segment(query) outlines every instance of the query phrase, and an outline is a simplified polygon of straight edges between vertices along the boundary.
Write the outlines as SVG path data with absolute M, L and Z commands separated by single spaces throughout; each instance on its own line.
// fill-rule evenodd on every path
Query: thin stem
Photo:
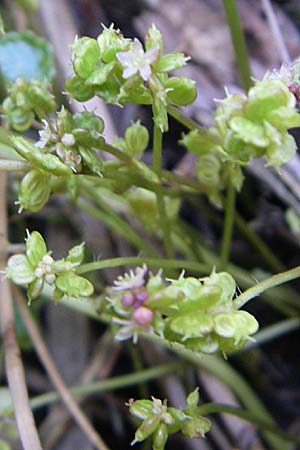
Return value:
M 27 171 L 31 169 L 32 168 L 31 164 L 28 163 L 24 161 L 19 161 L 7 160 L 4 159 L 0 160 L 0 171 Z
M 245 305 L 248 301 L 259 295 L 269 289 L 300 277 L 300 265 L 294 268 L 285 272 L 283 272 L 266 279 L 252 287 L 248 289 L 243 293 L 236 298 L 234 302 L 235 308 L 239 309 Z
M 155 251 L 145 242 L 143 238 L 128 225 L 128 223 L 106 206 L 104 212 L 89 203 L 82 198 L 78 198 L 76 201 L 77 206 L 92 216 L 96 218 L 122 236 L 129 242 L 137 249 L 144 252 L 147 256 L 156 256 Z M 102 207 L 105 204 L 98 199 L 93 198 L 100 207 L 100 201 Z
M 181 112 L 178 108 L 171 105 L 170 104 L 167 108 L 167 110 L 168 114 L 174 118 L 175 120 L 183 125 L 187 128 L 191 130 L 196 129 L 202 130 L 203 128 L 202 126 Z
M 117 267 L 135 265 L 133 266 L 145 264 L 150 267 L 161 269 L 185 269 L 200 274 L 205 274 L 210 273 L 211 269 L 210 265 L 193 261 L 180 260 L 172 259 L 152 258 L 132 257 L 118 257 L 120 258 L 115 258 L 84 264 L 78 267 L 76 271 L 79 274 L 81 274 L 98 270 Z
M 225 203 L 225 214 L 224 227 L 222 241 L 220 257 L 220 270 L 224 270 L 228 264 L 230 255 L 230 249 L 232 237 L 234 220 L 235 212 L 235 205 L 236 193 L 233 185 L 229 180 L 228 186 Z
M 142 384 L 153 379 L 164 377 L 163 376 L 183 368 L 185 366 L 181 363 L 170 363 L 142 370 L 138 372 L 125 375 L 117 376 L 84 385 L 74 386 L 69 388 L 69 392 L 74 396 L 78 396 L 89 395 L 95 393 L 107 392 L 131 386 L 138 384 Z M 31 408 L 36 409 L 51 404 L 60 400 L 60 396 L 55 392 L 51 392 L 33 398 L 30 402 Z
M 162 230 L 165 249 L 166 254 L 168 258 L 172 258 L 174 255 L 172 243 L 171 230 L 169 220 L 166 209 L 164 196 L 160 188 L 156 193 L 157 205 L 159 216 L 161 230 Z M 152 165 L 154 173 L 158 176 L 159 180 L 161 180 L 162 174 L 162 139 L 163 135 L 159 127 L 154 123 L 153 136 L 153 165 Z
M 246 46 L 245 39 L 241 24 L 236 0 L 224 0 L 224 7 L 228 24 L 230 29 L 231 37 L 236 57 L 237 62 L 242 79 L 243 85 L 245 90 L 248 91 L 251 86 L 251 74 L 248 53 Z
M 24 369 L 22 364 L 20 352 L 16 338 L 12 296 L 10 286 L 8 280 L 4 278 L 0 283 L 0 316 L 2 340 L 5 354 L 5 360 L 6 372 L 19 433 L 24 450 L 42 450 L 41 444 L 35 424 L 33 415 L 29 405 L 28 394 L 25 379 Z M 6 262 L 7 230 L 6 197 L 6 174 L 0 172 L 0 268 L 1 272 L 5 268 Z
M 245 220 L 237 213 L 236 213 L 234 218 L 237 226 L 239 230 L 243 233 L 245 237 L 261 255 L 264 259 L 274 271 L 278 272 L 286 270 L 285 266 L 283 264 L 265 243 L 249 226 Z
M 285 440 L 293 442 L 300 443 L 300 438 L 294 437 L 285 432 L 281 430 L 274 424 L 273 425 L 266 421 L 259 418 L 255 414 L 237 407 L 232 406 L 223 404 L 215 404 L 217 403 L 207 403 L 199 407 L 199 414 L 206 415 L 216 413 L 226 413 L 246 420 L 254 424 L 260 428 L 265 431 L 270 431 L 275 434 L 276 434 L 281 438 Z
M 93 445 L 99 450 L 109 450 L 99 434 L 95 430 L 90 423 L 88 419 L 74 400 L 63 380 L 58 372 L 39 331 L 26 306 L 23 298 L 19 290 L 15 288 L 15 296 L 19 311 L 21 315 L 29 335 L 33 343 L 40 360 L 45 368 L 49 377 L 56 388 L 66 407 L 71 415 Z

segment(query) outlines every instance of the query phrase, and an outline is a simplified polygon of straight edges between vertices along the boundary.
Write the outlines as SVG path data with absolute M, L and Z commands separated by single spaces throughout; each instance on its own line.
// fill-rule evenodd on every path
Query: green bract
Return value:
M 196 97 L 196 90 L 193 82 L 189 79 L 176 77 L 169 79 L 168 73 L 185 65 L 188 59 L 181 53 L 172 53 L 163 55 L 163 45 L 160 33 L 154 25 L 147 32 L 145 39 L 145 50 L 138 39 L 125 39 L 119 30 L 104 27 L 103 32 L 95 39 L 85 37 L 76 40 L 73 46 L 72 60 L 75 75 L 66 81 L 66 88 L 72 97 L 80 101 L 84 101 L 95 95 L 100 97 L 107 102 L 121 106 L 128 102 L 142 104 L 152 104 L 154 120 L 158 127 L 163 131 L 167 131 L 168 125 L 166 108 L 168 104 L 186 105 L 194 101 Z
M 39 296 L 45 283 L 54 287 L 56 298 L 60 298 L 64 295 L 75 298 L 89 296 L 93 294 L 93 286 L 89 281 L 75 273 L 75 269 L 79 266 L 82 261 L 84 254 L 84 244 L 74 247 L 70 250 L 66 259 L 55 261 L 48 250 L 42 236 L 37 232 L 27 233 L 26 246 L 26 253 L 13 255 L 9 258 L 5 272 L 7 277 L 12 280 L 15 284 L 27 287 L 27 293 L 29 301 Z
M 199 409 L 198 405 L 199 399 L 198 389 L 197 389 L 189 395 L 186 400 L 187 404 L 186 409 L 183 411 L 177 408 L 167 407 L 167 400 L 162 401 L 152 397 L 152 401 L 148 400 L 136 400 L 130 399 L 128 404 L 130 413 L 143 422 L 136 431 L 134 440 L 131 445 L 143 441 L 152 435 L 152 450 L 164 450 L 169 435 L 180 431 L 184 434 L 192 438 L 199 438 L 204 437 L 205 433 L 210 430 L 210 421 L 199 414 Z

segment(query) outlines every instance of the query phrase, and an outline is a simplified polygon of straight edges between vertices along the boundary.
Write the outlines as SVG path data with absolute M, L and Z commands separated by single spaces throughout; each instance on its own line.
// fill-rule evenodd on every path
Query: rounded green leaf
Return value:
M 28 261 L 27 257 L 23 254 L 17 254 L 10 257 L 7 264 L 5 271 L 7 277 L 15 283 L 15 284 L 25 286 L 32 282 L 35 278 L 35 276 L 32 268 Z
M 56 287 L 66 294 L 69 297 L 76 297 L 74 298 L 82 297 L 86 297 L 92 295 L 94 291 L 94 287 L 87 279 L 83 278 L 72 272 L 67 272 L 58 276 L 56 280 Z
M 214 323 L 212 317 L 207 314 L 204 314 L 200 312 L 196 312 L 188 314 L 171 319 L 169 325 L 171 330 L 177 334 L 182 336 L 182 342 L 188 339 L 202 337 L 206 334 L 210 333 L 213 329 Z

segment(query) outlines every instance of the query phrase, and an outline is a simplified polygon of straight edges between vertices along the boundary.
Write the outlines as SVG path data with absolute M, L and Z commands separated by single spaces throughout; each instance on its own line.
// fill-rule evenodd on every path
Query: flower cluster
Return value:
M 39 132 L 40 136 L 40 140 L 36 143 L 37 147 L 48 153 L 55 153 L 65 165 L 71 168 L 74 173 L 80 173 L 86 169 L 101 176 L 102 162 L 99 156 L 93 149 L 93 147 L 99 147 L 104 141 L 102 135 L 104 128 L 104 122 L 100 117 L 91 112 L 85 111 L 73 115 L 63 107 L 57 114 L 56 118 L 52 120 L 44 121 L 44 129 Z
M 137 430 L 132 444 L 143 441 L 152 435 L 152 445 L 153 450 L 164 450 L 169 434 L 173 434 L 177 432 L 181 432 L 185 435 L 191 438 L 199 438 L 204 437 L 205 433 L 209 431 L 211 422 L 200 414 L 198 389 L 194 390 L 186 399 L 186 409 L 183 411 L 177 408 L 167 406 L 167 400 L 162 401 L 153 397 L 152 400 L 136 400 L 130 399 L 128 404 L 130 413 L 143 422 Z
M 215 116 L 215 126 L 208 129 L 197 129 L 184 136 L 181 142 L 192 152 L 197 154 L 196 173 L 198 178 L 211 200 L 217 204 L 221 203 L 219 193 L 230 180 L 238 191 L 241 187 L 243 180 L 241 168 L 253 158 L 262 157 L 267 158 L 267 163 L 277 169 L 283 164 L 291 160 L 295 154 L 297 146 L 294 138 L 288 133 L 288 129 L 300 126 L 300 115 L 296 109 L 297 98 L 291 88 L 291 82 L 276 76 L 267 77 L 261 81 L 256 81 L 254 85 L 249 91 L 248 95 L 242 94 L 228 94 L 224 100 L 219 101 Z
M 86 37 L 76 39 L 73 48 L 72 59 L 75 75 L 66 81 L 66 88 L 70 95 L 79 101 L 85 101 L 97 95 L 107 102 L 121 106 L 127 103 L 147 104 L 152 105 L 154 120 L 157 126 L 163 131 L 168 131 L 167 104 L 184 105 L 192 103 L 196 97 L 196 89 L 193 81 L 183 77 L 169 77 L 168 73 L 180 68 L 185 65 L 188 59 L 181 53 L 171 53 L 163 55 L 163 44 L 161 34 L 153 24 L 145 35 L 145 49 L 138 39 L 130 39 L 124 38 L 121 32 L 112 26 L 108 28 L 104 27 L 102 32 L 97 39 Z
M 38 232 L 27 233 L 26 246 L 26 253 L 13 255 L 9 258 L 5 272 L 6 276 L 18 285 L 27 287 L 27 293 L 29 301 L 39 296 L 45 284 L 54 287 L 53 298 L 57 300 L 64 296 L 78 298 L 92 295 L 94 290 L 93 285 L 86 279 L 76 274 L 75 270 L 82 262 L 84 255 L 84 244 L 73 247 L 68 253 L 66 258 L 58 260 L 54 260 L 47 248 L 44 240 Z
M 23 131 L 28 129 L 32 124 L 35 118 L 41 119 L 45 118 L 47 114 L 53 113 L 56 109 L 56 104 L 54 96 L 49 92 L 49 83 L 37 80 L 27 81 L 22 78 L 17 78 L 15 82 L 10 84 L 8 88 L 8 95 L 3 102 L 2 107 L 9 124 L 12 128 L 18 131 Z
M 213 272 L 210 276 L 200 279 L 181 276 L 176 280 L 168 280 L 168 285 L 162 277 L 161 272 L 155 275 L 147 272 L 147 267 L 143 266 L 117 280 L 109 299 L 109 306 L 113 311 L 113 322 L 120 326 L 116 334 L 116 340 L 124 340 L 132 337 L 136 341 L 140 333 L 155 333 L 162 337 L 170 342 L 177 342 L 194 351 L 207 354 L 219 351 L 226 353 L 241 348 L 258 329 L 258 322 L 249 312 L 237 310 L 234 300 L 236 285 L 231 275 L 225 272 L 217 273 Z
M 39 133 L 41 138 L 34 146 L 30 141 L 18 136 L 12 136 L 11 141 L 14 148 L 21 157 L 31 164 L 32 168 L 23 178 L 20 184 L 18 197 L 19 211 L 24 209 L 34 212 L 39 211 L 48 200 L 52 192 L 67 188 L 71 191 L 77 189 L 71 173 L 90 173 L 102 176 L 103 161 L 93 147 L 99 147 L 104 141 L 102 134 L 104 127 L 102 119 L 93 113 L 85 111 L 73 115 L 63 108 L 57 114 L 56 119 L 44 121 L 44 127 Z

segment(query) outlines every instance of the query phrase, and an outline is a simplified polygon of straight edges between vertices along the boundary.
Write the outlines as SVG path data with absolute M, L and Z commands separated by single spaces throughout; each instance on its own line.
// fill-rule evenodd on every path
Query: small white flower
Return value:
M 275 69 L 271 72 L 268 71 L 264 77 L 265 80 L 268 80 L 279 79 L 285 83 L 286 84 L 287 84 L 292 81 L 293 75 L 292 66 L 288 65 L 287 63 L 283 63 L 279 70 Z
M 123 67 L 124 69 L 123 73 L 123 77 L 126 79 L 137 73 L 139 73 L 144 81 L 148 81 L 150 77 L 151 73 L 151 64 L 156 61 L 159 55 L 159 46 L 154 47 L 145 52 L 141 43 L 136 37 L 133 42 L 133 46 L 131 50 L 127 52 L 119 52 L 116 54 L 117 58 Z
M 75 137 L 70 133 L 66 133 L 62 136 L 61 141 L 65 146 L 70 147 L 68 146 L 73 146 L 75 143 Z
M 42 120 L 43 124 L 44 124 L 44 128 L 41 130 L 39 132 L 40 139 L 35 144 L 36 147 L 41 148 L 45 148 L 49 142 L 52 138 L 52 133 L 49 125 L 47 121 L 46 120 Z
M 147 267 L 144 263 L 143 267 L 137 267 L 135 271 L 131 270 L 130 269 L 129 273 L 125 273 L 124 276 L 119 276 L 115 282 L 114 281 L 114 285 L 115 285 L 113 289 L 115 292 L 119 292 L 125 290 L 129 290 L 143 286 L 145 282 L 144 278 L 147 271 Z

